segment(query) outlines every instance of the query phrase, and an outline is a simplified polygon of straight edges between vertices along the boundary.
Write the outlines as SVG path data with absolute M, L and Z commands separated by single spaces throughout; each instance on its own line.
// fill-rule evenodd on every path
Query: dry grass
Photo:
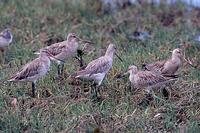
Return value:
M 11 74 L 20 69 L 23 64 L 35 58 L 33 51 L 52 42 L 52 38 L 48 41 L 49 37 L 53 37 L 56 42 L 65 38 L 68 32 L 75 32 L 83 38 L 89 39 L 95 43 L 94 47 L 89 47 L 85 52 L 84 58 L 87 63 L 103 54 L 107 45 L 107 41 L 111 41 L 117 44 L 119 53 L 124 60 L 123 64 L 115 58 L 113 68 L 105 79 L 101 88 L 101 92 L 103 96 L 103 100 L 99 102 L 94 102 L 90 97 L 90 87 L 87 85 L 71 85 L 67 76 L 77 70 L 76 61 L 70 61 L 66 63 L 65 70 L 65 75 L 63 80 L 55 80 L 56 65 L 52 65 L 52 71 L 45 78 L 38 82 L 37 86 L 39 98 L 30 98 L 30 84 L 26 83 L 12 84 L 5 82 L 1 82 L 0 95 L 0 131 L 5 132 L 200 132 L 200 75 L 200 47 L 199 43 L 194 41 L 193 36 L 199 33 L 199 9 L 194 9 L 190 12 L 187 12 L 185 7 L 181 4 L 175 7 L 170 7 L 162 5 L 161 7 L 147 5 L 137 6 L 132 6 L 121 9 L 112 14 L 103 14 L 99 10 L 99 4 L 90 0 L 84 3 L 74 0 L 46 0 L 42 1 L 38 0 L 29 1 L 14 0 L 0 2 L 1 29 L 7 27 L 11 28 L 14 34 L 14 42 L 8 49 L 5 59 L 5 64 L 1 64 L 0 79 L 3 81 L 8 78 Z M 169 99 L 165 99 L 159 89 L 155 91 L 154 100 L 147 106 L 143 107 L 138 105 L 145 96 L 145 91 L 141 90 L 134 92 L 130 89 L 127 77 L 120 79 L 115 79 L 116 75 L 125 72 L 130 65 L 134 64 L 138 66 L 145 62 L 149 63 L 170 56 L 169 51 L 178 47 L 184 49 L 185 55 L 192 61 L 196 68 L 189 67 L 188 65 L 184 65 L 179 72 L 181 76 L 171 87 L 167 88 L 170 93 Z M 151 38 L 143 42 L 129 40 L 128 36 L 134 32 L 137 28 L 147 31 L 151 34 Z M 12 97 L 18 98 L 16 107 L 11 104 Z

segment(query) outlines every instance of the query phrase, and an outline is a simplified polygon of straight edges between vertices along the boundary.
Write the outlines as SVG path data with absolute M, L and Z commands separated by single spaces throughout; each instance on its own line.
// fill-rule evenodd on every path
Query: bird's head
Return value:
M 179 48 L 175 49 L 172 51 L 172 56 L 175 57 L 182 58 L 183 54 L 183 51 Z
M 121 62 L 122 61 L 123 61 L 120 56 L 116 53 L 117 48 L 116 45 L 115 45 L 111 43 L 110 43 L 107 49 L 106 54 L 107 55 L 109 56 L 115 54 Z
M 10 30 L 11 29 L 6 29 L 4 30 L 0 33 L 0 37 L 1 36 L 5 39 L 9 41 L 10 44 L 12 41 L 13 36 Z
M 69 33 L 67 37 L 67 40 L 71 42 L 73 41 L 78 42 L 81 40 L 75 33 Z
M 129 73 L 135 74 L 139 71 L 138 70 L 137 66 L 133 65 L 129 67 L 128 70 Z

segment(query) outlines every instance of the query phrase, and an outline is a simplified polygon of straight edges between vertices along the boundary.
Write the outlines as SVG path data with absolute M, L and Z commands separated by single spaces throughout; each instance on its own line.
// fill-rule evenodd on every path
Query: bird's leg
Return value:
M 127 93 L 131 92 L 132 86 L 131 88 L 131 83 L 129 81 L 127 84 L 126 82 L 125 90 L 125 94 L 129 94 Z
M 82 55 L 77 55 L 75 58 L 79 61 L 80 65 L 80 67 L 83 67 L 83 62 Z
M 61 71 L 60 69 L 61 76 L 63 74 L 64 70 L 64 64 L 62 62 L 61 67 Z
M 3 60 L 4 56 L 4 49 L 0 48 L 1 54 L 1 58 L 0 63 L 3 64 L 4 64 L 4 58 Z
M 166 88 L 165 86 L 163 89 L 162 87 L 162 93 L 164 97 L 164 98 L 169 99 L 169 94 L 170 96 L 169 92 Z
M 57 69 L 58 76 L 62 75 L 61 74 L 61 64 L 58 64 Z
M 5 59 L 6 55 L 7 51 L 6 53 L 7 50 L 3 50 L 2 55 L 3 56 L 2 63 L 5 64 L 6 62 L 6 57 Z
M 147 94 L 145 94 L 145 96 L 142 100 L 142 101 L 137 105 L 142 106 L 146 108 L 150 103 L 153 99 L 152 90 L 152 88 L 151 87 L 147 87 L 146 92 L 147 90 Z
M 83 59 L 81 54 L 80 57 L 80 67 L 83 67 Z
M 32 82 L 32 97 L 33 97 L 37 96 L 35 94 L 35 82 Z
M 80 67 L 83 67 L 83 58 L 82 54 L 83 56 L 83 51 L 81 50 L 77 50 L 77 53 L 76 60 L 77 58 L 80 64 Z
M 97 86 L 94 82 L 93 87 L 96 99 L 98 96 Z
M 94 95 L 93 99 L 94 97 L 96 101 L 97 100 L 99 99 L 99 95 L 100 95 L 99 89 L 96 83 L 93 83 L 92 87 L 92 91 L 91 89 L 92 93 L 93 97 Z
M 97 94 L 97 98 L 101 97 L 100 89 L 99 86 L 96 86 Z

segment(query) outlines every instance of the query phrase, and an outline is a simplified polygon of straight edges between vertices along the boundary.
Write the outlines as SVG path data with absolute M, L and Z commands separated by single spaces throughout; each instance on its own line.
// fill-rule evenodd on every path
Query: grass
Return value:
M 0 2 L 0 29 L 7 27 L 11 28 L 14 35 L 14 41 L 7 51 L 5 59 L 5 64 L 1 64 L 0 79 L 3 81 L 22 67 L 25 63 L 37 57 L 32 52 L 44 46 L 44 40 L 51 36 L 66 38 L 68 32 L 76 32 L 80 37 L 88 39 L 95 43 L 90 50 L 86 51 L 84 58 L 87 63 L 103 54 L 107 46 L 107 41 L 109 40 L 117 45 L 119 53 L 124 60 L 123 64 L 115 58 L 113 67 L 103 82 L 101 91 L 105 99 L 100 102 L 93 102 L 89 93 L 83 91 L 83 86 L 77 87 L 68 84 L 67 76 L 63 81 L 54 80 L 56 72 L 56 65 L 52 64 L 51 70 L 48 75 L 38 82 L 37 87 L 39 98 L 30 98 L 31 84 L 27 83 L 1 83 L 0 92 L 0 131 L 5 132 L 98 132 L 99 130 L 103 132 L 186 132 L 200 132 L 200 73 L 199 69 L 200 59 L 200 45 L 193 40 L 193 36 L 199 33 L 198 14 L 200 9 L 194 9 L 190 12 L 186 12 L 186 8 L 181 4 L 176 7 L 171 7 L 163 5 L 160 7 L 147 5 L 139 6 L 131 6 L 124 9 L 120 9 L 112 14 L 104 14 L 98 10 L 99 4 L 90 0 L 82 4 L 77 0 L 54 0 L 56 1 L 48 0 L 11 0 L 6 1 Z M 142 108 L 137 105 L 144 97 L 145 91 L 141 89 L 137 94 L 127 90 L 128 78 L 115 80 L 114 78 L 117 74 L 125 72 L 130 65 L 134 64 L 138 66 L 145 62 L 153 62 L 160 59 L 164 59 L 170 56 L 169 51 L 180 46 L 184 51 L 187 57 L 191 59 L 197 67 L 196 69 L 185 65 L 178 72 L 183 76 L 172 85 L 171 96 L 169 100 L 165 100 L 159 90 L 155 91 L 156 96 L 153 102 L 147 108 Z M 126 37 L 136 30 L 137 26 L 151 33 L 152 38 L 144 42 L 130 40 Z M 65 68 L 66 73 L 72 73 L 77 70 L 77 62 L 71 60 L 66 63 Z M 8 99 L 11 97 L 16 97 L 18 101 L 16 110 L 11 106 Z M 170 19 L 169 15 L 172 10 L 174 15 L 172 22 L 164 22 Z M 51 92 L 52 94 L 49 98 L 47 92 Z M 84 89 L 90 88 L 86 85 Z M 159 112 L 160 116 L 155 117 Z M 166 15 L 169 18 L 165 19 Z

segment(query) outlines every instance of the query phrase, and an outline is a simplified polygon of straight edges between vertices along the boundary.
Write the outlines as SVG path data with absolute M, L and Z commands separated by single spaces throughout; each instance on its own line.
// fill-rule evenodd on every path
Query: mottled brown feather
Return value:
M 21 80 L 27 79 L 25 78 L 33 76 L 39 73 L 39 69 L 42 67 L 43 63 L 42 64 L 39 58 L 38 58 L 36 59 L 31 62 L 30 62 L 20 69 L 18 73 L 17 73 L 9 79 L 12 80 L 10 79 L 18 80 L 20 81 Z
M 54 56 L 55 56 L 62 52 L 66 47 L 66 45 L 67 41 L 63 41 L 65 42 L 56 43 L 52 45 L 45 48 L 46 49 Z
M 161 83 L 162 82 L 164 82 L 170 79 L 167 79 L 161 75 L 159 75 L 153 72 L 149 71 L 141 71 L 139 72 L 134 76 L 137 76 L 137 80 L 135 81 L 137 81 L 137 85 L 140 86 L 150 86 Z
M 154 63 L 150 64 L 148 64 L 145 66 L 146 70 L 151 71 L 163 71 L 161 70 L 166 62 L 166 60 L 162 60 L 164 61 L 158 61 Z
M 95 60 L 94 60 L 88 64 L 86 68 L 83 70 L 79 71 L 74 75 L 84 75 L 88 74 L 90 75 L 98 73 L 102 73 L 106 71 L 104 70 L 108 71 L 112 66 L 112 62 L 110 62 L 110 58 L 105 58 L 104 56 L 99 58 Z

